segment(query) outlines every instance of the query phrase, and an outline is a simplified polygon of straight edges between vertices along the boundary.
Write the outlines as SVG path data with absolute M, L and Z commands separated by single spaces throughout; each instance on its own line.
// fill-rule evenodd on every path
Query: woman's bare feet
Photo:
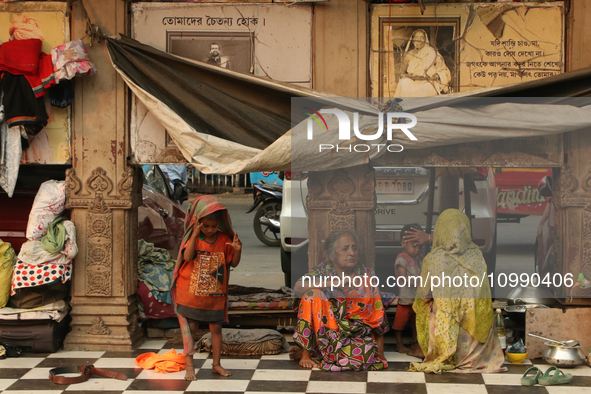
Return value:
M 410 350 L 412 349 L 407 348 L 402 344 L 398 345 L 397 346 L 397 351 L 402 354 L 407 354 L 412 351 Z
M 306 369 L 310 369 L 315 368 L 318 366 L 310 357 L 310 356 L 309 352 L 304 349 L 302 349 L 302 355 L 299 364 L 302 367 Z
M 290 359 L 295 360 L 300 360 L 299 363 L 300 366 L 306 369 L 310 369 L 315 368 L 318 366 L 310 357 L 309 352 L 298 346 L 290 347 L 290 351 L 289 353 Z
M 418 343 L 413 343 L 411 349 L 407 354 L 407 355 L 416 357 L 420 358 L 424 358 L 424 355 Z
M 191 381 L 192 381 L 196 380 L 195 371 L 193 367 L 192 366 L 187 368 L 186 369 L 186 374 L 184 380 Z
M 379 358 L 381 360 L 385 361 L 386 359 L 386 358 L 383 351 L 378 351 L 376 354 L 377 358 Z
M 220 365 L 214 365 L 212 368 L 212 372 L 220 375 L 224 377 L 227 377 L 232 375 L 231 372 L 230 372 L 226 370 Z

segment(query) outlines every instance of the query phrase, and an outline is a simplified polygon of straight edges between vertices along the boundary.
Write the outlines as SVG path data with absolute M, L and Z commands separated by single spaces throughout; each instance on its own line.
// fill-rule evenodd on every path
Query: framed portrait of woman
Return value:
M 460 26 L 460 17 L 391 17 L 387 16 L 378 18 L 378 23 L 374 28 L 378 27 L 377 59 L 373 58 L 372 71 L 372 97 L 427 97 L 447 94 L 459 91 L 459 66 L 460 42 L 458 38 Z M 376 43 L 371 43 L 374 49 Z

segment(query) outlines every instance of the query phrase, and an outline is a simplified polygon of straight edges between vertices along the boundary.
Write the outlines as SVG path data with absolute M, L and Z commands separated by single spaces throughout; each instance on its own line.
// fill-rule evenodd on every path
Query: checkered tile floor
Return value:
M 390 366 L 386 371 L 370 372 L 347 372 L 337 373 L 303 370 L 294 362 L 290 361 L 287 354 L 249 358 L 222 358 L 222 365 L 234 374 L 227 379 L 211 373 L 212 360 L 209 354 L 199 353 L 195 355 L 197 381 L 189 382 L 183 380 L 185 372 L 162 374 L 136 368 L 134 361 L 135 357 L 146 352 L 166 352 L 172 347 L 182 350 L 182 344 L 169 343 L 164 340 L 149 340 L 134 352 L 72 352 L 62 351 L 51 354 L 24 354 L 20 357 L 0 360 L 0 389 L 3 393 L 68 394 L 77 393 L 143 393 L 168 392 L 181 394 L 187 392 L 228 393 L 335 393 L 458 394 L 463 393 L 486 394 L 516 394 L 520 393 L 551 394 L 591 394 L 591 368 L 583 366 L 567 371 L 575 376 L 569 385 L 546 387 L 542 386 L 524 387 L 520 385 L 521 374 L 532 364 L 508 365 L 509 372 L 504 374 L 457 374 L 449 373 L 438 375 L 407 372 L 408 362 L 417 359 L 394 352 L 394 345 L 386 345 L 386 355 Z M 125 381 L 95 377 L 86 382 L 67 386 L 53 384 L 48 378 L 48 370 L 55 367 L 90 364 L 125 374 L 129 379 Z M 548 366 L 541 360 L 534 360 L 534 364 L 544 371 Z

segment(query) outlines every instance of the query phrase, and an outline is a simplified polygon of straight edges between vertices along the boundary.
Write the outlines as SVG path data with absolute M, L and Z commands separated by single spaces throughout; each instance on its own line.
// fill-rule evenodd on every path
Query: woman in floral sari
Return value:
M 441 214 L 435 226 L 432 251 L 424 258 L 421 275 L 423 280 L 422 287 L 417 288 L 417 295 L 413 307 L 417 315 L 416 327 L 419 344 L 425 355 L 423 363 L 412 362 L 409 370 L 439 373 L 443 371 L 464 372 L 505 372 L 503 365 L 504 357 L 493 321 L 493 313 L 489 283 L 486 274 L 486 264 L 481 252 L 471 240 L 470 222 L 465 214 L 456 209 L 448 209 Z M 451 278 L 458 277 L 462 278 L 462 284 L 458 286 L 445 282 L 431 290 L 432 278 L 436 276 L 441 278 L 443 274 Z M 484 282 L 477 285 L 473 276 Z
M 294 340 L 298 346 L 290 349 L 292 358 L 300 359 L 300 365 L 305 368 L 317 367 L 327 371 L 356 371 L 385 369 L 387 365 L 383 352 L 383 335 L 389 328 L 378 289 L 371 286 L 370 278 L 374 276 L 372 269 L 358 266 L 358 241 L 355 233 L 347 231 L 333 232 L 325 241 L 325 250 L 329 260 L 316 266 L 296 283 L 294 290 L 297 296 L 301 298 L 298 310 L 298 320 L 294 336 Z M 338 286 L 331 290 L 331 282 Z

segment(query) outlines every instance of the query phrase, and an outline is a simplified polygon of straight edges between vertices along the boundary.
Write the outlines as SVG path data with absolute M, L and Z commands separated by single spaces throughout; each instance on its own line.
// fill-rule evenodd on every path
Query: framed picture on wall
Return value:
M 380 17 L 377 26 L 379 30 L 378 39 L 379 54 L 377 71 L 379 76 L 377 88 L 374 84 L 373 96 L 384 97 L 421 97 L 441 95 L 459 91 L 460 49 L 458 37 L 460 25 L 460 17 Z
M 167 31 L 167 52 L 180 56 L 203 62 L 243 73 L 253 74 L 254 62 L 254 39 L 253 32 L 221 32 Z
M 200 61 L 238 72 L 252 74 L 254 69 L 254 37 L 252 32 L 218 32 L 214 33 L 189 31 L 167 31 L 167 52 L 190 59 Z M 175 146 L 174 142 L 165 129 L 165 147 Z

